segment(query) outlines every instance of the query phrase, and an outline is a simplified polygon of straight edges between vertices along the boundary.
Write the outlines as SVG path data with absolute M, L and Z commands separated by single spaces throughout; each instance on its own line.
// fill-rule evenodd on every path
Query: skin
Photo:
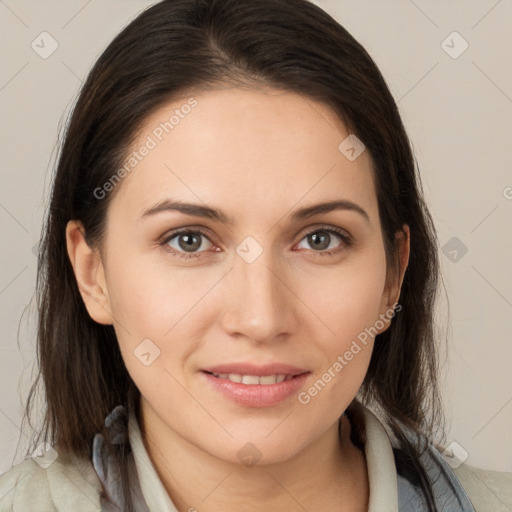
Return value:
M 141 393 L 141 427 L 147 451 L 171 499 L 181 512 L 195 508 L 200 511 L 313 510 L 362 511 L 367 509 L 369 488 L 364 454 L 350 442 L 350 424 L 344 415 L 340 440 L 337 422 L 360 388 L 369 364 L 373 339 L 305 406 L 294 395 L 273 407 L 255 408 L 234 403 L 206 384 L 200 368 L 228 362 L 288 363 L 311 371 L 301 391 L 308 389 L 347 350 L 360 332 L 373 325 L 397 301 L 409 255 L 409 231 L 399 238 L 400 270 L 393 279 L 387 279 L 385 254 L 370 154 L 366 151 L 351 162 L 337 148 L 349 133 L 330 107 L 291 92 L 259 89 L 219 88 L 193 95 L 199 104 L 118 184 L 108 211 L 106 230 L 100 250 L 86 245 L 81 224 L 72 220 L 67 227 L 68 251 L 88 313 L 100 324 L 113 324 L 126 366 Z M 170 210 L 144 217 L 142 212 L 169 198 L 219 209 L 235 220 L 233 225 Z M 365 210 L 369 219 L 353 210 L 336 210 L 293 222 L 288 217 L 298 208 L 338 199 L 351 200 Z M 193 250 L 199 258 L 182 259 L 170 251 L 187 254 L 182 235 L 163 245 L 158 244 L 176 229 L 203 227 L 207 234 Z M 139 148 L 156 127 L 189 98 L 173 101 L 147 118 L 133 149 Z M 340 228 L 354 240 L 351 246 L 332 233 L 328 248 L 317 248 L 307 233 L 322 228 Z M 150 339 L 160 350 L 160 356 L 147 367 L 133 354 L 143 339 Z M 253 263 L 247 263 L 235 250 L 250 235 L 264 251 Z M 261 459 L 252 467 L 245 466 L 236 454 L 249 441 L 261 452 Z M 319 255 L 329 249 L 341 249 L 337 255 Z

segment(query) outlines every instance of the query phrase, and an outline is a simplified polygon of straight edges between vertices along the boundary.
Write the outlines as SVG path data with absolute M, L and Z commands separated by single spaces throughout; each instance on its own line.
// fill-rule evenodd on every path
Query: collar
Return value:
M 363 427 L 366 440 L 364 445 L 364 449 L 367 463 L 369 484 L 370 491 L 368 512 L 398 512 L 398 485 L 395 461 L 390 440 L 384 427 L 378 418 L 367 408 L 363 406 L 364 423 Z

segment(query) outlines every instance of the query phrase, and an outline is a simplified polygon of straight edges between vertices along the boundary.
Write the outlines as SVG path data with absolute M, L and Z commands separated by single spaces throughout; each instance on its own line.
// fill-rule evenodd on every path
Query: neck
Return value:
M 367 510 L 369 491 L 366 463 L 363 452 L 350 441 L 351 426 L 346 416 L 342 416 L 341 437 L 338 422 L 334 423 L 323 435 L 291 458 L 277 463 L 247 466 L 218 458 L 191 443 L 165 424 L 146 401 L 141 402 L 141 433 L 148 454 L 169 496 L 179 511 L 196 511 L 204 512 L 219 511 L 255 512 L 262 509 L 296 511 L 312 510 L 335 511 L 360 511 Z

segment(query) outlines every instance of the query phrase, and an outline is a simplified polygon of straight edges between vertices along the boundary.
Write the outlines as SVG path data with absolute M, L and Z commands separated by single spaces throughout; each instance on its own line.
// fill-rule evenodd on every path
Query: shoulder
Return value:
M 5 512 L 15 510 L 22 510 L 24 506 L 26 510 L 43 510 L 43 507 L 48 507 L 51 503 L 50 493 L 47 479 L 45 471 L 41 468 L 31 459 L 27 459 L 0 476 L 0 512 Z M 53 510 L 53 508 L 48 508 L 48 510 Z
M 506 472 L 486 470 L 469 465 L 465 463 L 453 470 L 455 474 L 467 493 L 477 512 L 509 512 L 512 508 L 512 472 Z
M 454 512 L 472 511 L 481 512 L 512 512 L 512 473 L 486 470 L 464 463 L 458 466 L 452 466 L 443 455 L 444 451 L 441 447 L 428 442 L 427 449 L 423 451 L 418 459 L 431 481 L 434 498 L 440 510 Z M 419 505 L 410 510 L 427 510 L 423 494 L 419 491 L 420 485 L 417 473 L 411 469 L 409 457 L 402 452 L 401 448 L 394 446 L 394 451 L 399 487 L 399 495 L 402 503 L 410 503 L 413 497 Z M 412 440 L 416 434 L 411 431 L 410 436 Z
M 70 454 L 51 448 L 46 457 L 29 458 L 18 464 L 0 476 L 0 512 L 20 512 L 29 510 L 33 512 L 46 512 L 60 510 L 79 510 L 83 512 L 97 512 L 101 511 L 99 494 L 101 486 L 91 462 L 85 459 L 80 459 Z
M 440 448 L 430 444 L 430 452 L 437 461 L 444 480 L 455 490 L 459 500 L 463 502 L 468 500 L 476 512 L 510 512 L 512 508 L 512 473 L 486 470 L 465 463 L 453 466 L 445 458 Z

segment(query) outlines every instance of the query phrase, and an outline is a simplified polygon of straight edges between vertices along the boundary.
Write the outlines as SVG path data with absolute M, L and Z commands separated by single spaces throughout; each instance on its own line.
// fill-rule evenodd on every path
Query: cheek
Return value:
M 107 280 L 111 310 L 116 322 L 126 327 L 127 331 L 137 336 L 161 338 L 177 324 L 200 298 L 204 293 L 206 285 L 209 281 L 199 275 L 200 271 L 192 269 L 179 269 L 166 265 L 165 258 L 156 258 L 152 254 L 134 253 L 125 258 L 110 262 Z
M 323 336 L 316 336 L 317 343 L 324 355 L 322 368 L 312 387 L 305 391 L 310 395 L 303 398 L 307 400 L 321 393 L 323 397 L 315 406 L 334 407 L 336 411 L 342 403 L 346 406 L 357 392 L 363 381 L 367 371 L 373 348 L 374 338 L 381 323 L 380 318 L 386 271 L 384 251 L 377 246 L 373 252 L 368 251 L 365 256 L 351 259 L 351 264 L 340 265 L 338 271 L 330 274 L 329 279 L 316 279 L 317 286 L 313 287 L 311 282 L 303 282 L 303 294 L 309 288 L 308 301 L 321 320 Z M 311 290 L 316 290 L 312 295 Z
M 299 296 L 306 298 L 306 302 L 317 315 L 323 325 L 320 332 L 324 333 L 325 346 L 333 348 L 338 352 L 349 347 L 352 340 L 356 338 L 360 333 L 374 326 L 381 312 L 386 275 L 385 255 L 383 249 L 377 246 L 374 251 L 366 251 L 342 262 L 338 267 L 332 267 L 328 270 L 324 269 L 305 279 L 298 281 L 297 289 Z
M 107 281 L 111 309 L 118 341 L 124 362 L 130 375 L 143 395 L 150 396 L 161 394 L 162 387 L 167 388 L 174 386 L 171 374 L 176 374 L 174 366 L 185 359 L 194 348 L 190 343 L 183 343 L 187 336 L 183 329 L 187 324 L 187 314 L 199 296 L 199 291 L 190 286 L 191 274 L 179 273 L 163 268 L 143 256 L 131 255 L 123 259 L 111 261 Z

